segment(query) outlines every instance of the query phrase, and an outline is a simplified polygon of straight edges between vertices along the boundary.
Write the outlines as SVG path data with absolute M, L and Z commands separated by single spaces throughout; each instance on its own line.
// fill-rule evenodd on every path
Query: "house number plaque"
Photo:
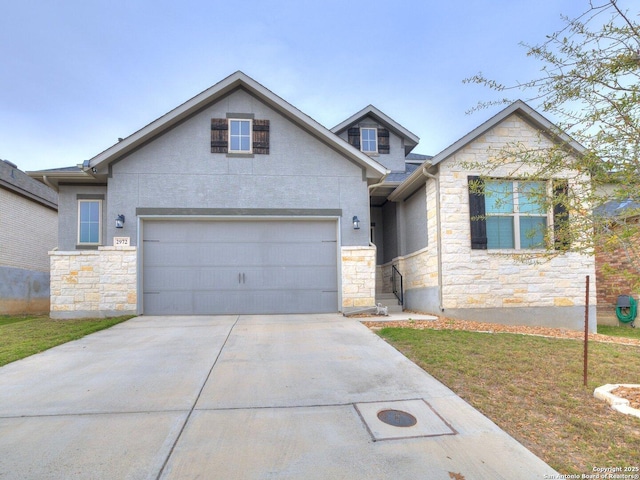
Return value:
M 130 237 L 114 237 L 113 242 L 114 240 L 114 246 L 130 246 Z

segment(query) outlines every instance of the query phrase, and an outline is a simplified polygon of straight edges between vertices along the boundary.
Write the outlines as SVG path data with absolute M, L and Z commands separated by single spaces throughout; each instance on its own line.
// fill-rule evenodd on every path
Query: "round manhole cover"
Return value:
M 413 426 L 417 424 L 416 418 L 412 415 L 406 412 L 398 410 L 389 409 L 380 411 L 377 415 L 378 419 L 387 424 L 398 427 L 409 427 Z

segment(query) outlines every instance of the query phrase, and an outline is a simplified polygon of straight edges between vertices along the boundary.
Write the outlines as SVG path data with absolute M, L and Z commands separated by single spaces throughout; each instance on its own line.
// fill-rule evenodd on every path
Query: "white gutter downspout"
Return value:
M 43 180 L 44 184 L 48 186 L 48 187 L 57 192 L 59 192 L 59 189 L 54 186 L 48 179 L 46 175 L 43 175 Z
M 437 255 L 438 280 L 439 296 L 439 308 L 441 312 L 444 312 L 443 299 L 443 291 L 442 293 L 443 286 L 442 263 L 442 251 L 441 247 L 442 237 L 441 225 L 440 202 L 440 187 L 438 177 L 427 172 L 427 166 L 422 166 L 422 174 L 428 178 L 435 180 L 436 192 L 436 213 L 437 235 L 437 241 L 436 245 Z

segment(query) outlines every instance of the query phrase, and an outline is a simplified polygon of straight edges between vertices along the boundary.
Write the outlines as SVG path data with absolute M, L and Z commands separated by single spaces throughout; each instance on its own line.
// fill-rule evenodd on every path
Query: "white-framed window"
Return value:
M 229 119 L 229 153 L 252 153 L 252 119 Z
M 78 244 L 83 245 L 99 245 L 101 241 L 102 207 L 102 200 L 94 199 L 82 199 L 78 201 Z
M 360 128 L 361 142 L 361 151 L 369 153 L 377 153 L 378 149 L 377 140 L 378 136 L 377 132 L 377 128 L 362 127 Z
M 539 181 L 523 181 L 487 180 L 484 187 L 487 245 L 487 249 L 541 249 L 545 247 L 545 234 L 548 222 L 548 212 L 544 200 L 547 193 L 547 183 Z

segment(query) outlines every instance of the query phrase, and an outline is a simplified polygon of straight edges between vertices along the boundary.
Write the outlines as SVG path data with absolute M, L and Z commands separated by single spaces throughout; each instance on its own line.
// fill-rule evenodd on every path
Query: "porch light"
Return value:
M 123 228 L 125 221 L 125 217 L 123 214 L 119 214 L 116 218 L 116 223 L 115 227 L 120 229 Z
M 353 216 L 352 223 L 353 221 L 353 226 L 354 230 L 356 230 L 360 229 L 360 222 L 357 216 Z

